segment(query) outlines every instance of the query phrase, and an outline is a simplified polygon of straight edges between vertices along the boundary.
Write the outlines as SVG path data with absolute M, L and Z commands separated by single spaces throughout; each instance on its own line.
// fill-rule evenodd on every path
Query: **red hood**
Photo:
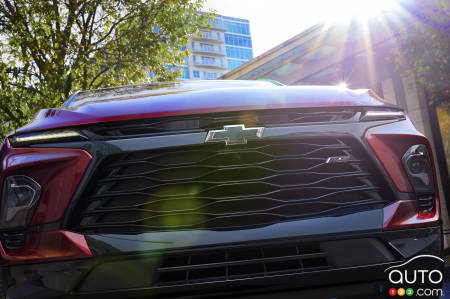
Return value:
M 147 94 L 129 94 L 119 97 L 103 97 L 99 100 L 81 101 L 80 105 L 58 109 L 44 109 L 38 112 L 32 121 L 27 125 L 17 130 L 16 133 L 21 133 L 104 122 L 165 116 L 208 113 L 214 112 L 237 111 L 263 109 L 298 108 L 373 106 L 380 107 L 395 107 L 379 98 L 369 90 L 352 90 L 331 86 L 269 86 L 267 87 L 249 87 L 217 88 L 198 90 L 181 90 L 170 92 Z

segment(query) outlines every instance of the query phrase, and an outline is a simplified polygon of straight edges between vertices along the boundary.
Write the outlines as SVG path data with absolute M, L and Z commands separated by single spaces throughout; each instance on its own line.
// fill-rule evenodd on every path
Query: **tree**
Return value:
M 185 47 L 190 37 L 206 24 L 211 14 L 198 14 L 205 0 L 32 0 L 0 0 L 0 137 L 29 121 L 37 109 L 59 106 L 73 91 L 147 82 L 151 73 L 154 80 L 173 80 L 181 75 L 177 67 L 188 53 Z
M 407 76 L 413 74 L 420 88 L 419 93 L 424 97 L 426 89 L 428 100 L 430 105 L 439 102 L 446 101 L 450 95 L 450 65 L 449 61 L 450 45 L 449 16 L 448 12 L 450 8 L 448 2 L 441 0 L 417 0 L 410 2 L 403 2 L 404 13 L 406 12 L 404 21 L 399 23 L 404 25 L 395 27 L 396 31 L 394 36 L 395 46 L 391 51 L 391 57 L 386 57 L 387 60 L 393 60 L 395 64 L 395 68 L 400 71 L 402 76 Z
M 435 112 L 438 119 L 443 146 L 448 166 L 450 167 L 450 65 L 450 34 L 449 17 L 450 5 L 448 1 L 442 0 L 416 0 L 403 3 L 406 19 L 399 24 L 407 24 L 398 28 L 394 37 L 396 47 L 391 50 L 391 57 L 386 57 L 387 61 L 391 59 L 395 64 L 395 68 L 400 71 L 402 76 L 414 75 L 415 79 L 419 86 L 418 91 L 420 96 L 426 98 L 430 111 Z

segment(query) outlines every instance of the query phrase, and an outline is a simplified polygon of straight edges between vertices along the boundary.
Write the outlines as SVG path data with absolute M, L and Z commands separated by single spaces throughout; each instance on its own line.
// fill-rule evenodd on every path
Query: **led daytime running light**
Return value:
M 51 142 L 57 140 L 61 140 L 73 138 L 81 138 L 85 139 L 85 137 L 76 131 L 68 130 L 66 131 L 60 131 L 46 132 L 35 134 L 25 135 L 12 137 L 11 140 L 12 145 L 21 145 L 35 143 L 39 143 L 48 141 Z
M 405 115 L 403 111 L 385 111 L 381 110 L 379 111 L 373 110 L 369 110 L 371 111 L 366 111 L 362 117 L 361 116 L 361 121 L 386 120 L 384 119 L 405 119 Z

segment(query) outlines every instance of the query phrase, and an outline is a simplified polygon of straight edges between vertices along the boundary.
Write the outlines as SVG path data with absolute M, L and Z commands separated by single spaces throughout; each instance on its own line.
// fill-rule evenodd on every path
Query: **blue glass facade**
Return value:
M 243 36 L 234 34 L 226 33 L 225 34 L 225 41 L 227 45 L 231 45 L 243 47 L 252 48 L 251 38 L 248 36 Z
M 230 46 L 226 46 L 226 53 L 228 58 L 236 58 L 240 59 L 249 60 L 253 58 L 253 53 L 251 47 L 250 49 L 244 48 L 234 47 Z
M 188 79 L 190 78 L 189 71 L 188 67 L 183 67 L 183 74 L 182 78 L 184 79 Z
M 249 24 L 233 22 L 234 21 L 223 21 L 224 25 L 226 26 L 227 32 L 242 34 L 246 35 L 250 35 L 249 26 Z
M 185 64 L 183 67 L 183 79 L 201 79 L 205 80 L 212 79 L 217 79 L 225 73 L 237 67 L 253 58 L 252 42 L 250 32 L 249 21 L 242 19 L 217 15 L 213 21 L 209 21 L 210 26 L 203 28 L 189 41 L 188 46 L 191 57 L 186 57 Z
M 222 20 L 223 25 L 227 30 L 224 34 L 225 39 L 226 51 L 228 70 L 229 71 L 250 60 L 253 58 L 252 41 L 251 39 L 249 21 L 242 19 L 223 16 L 219 16 Z
M 246 62 L 242 60 L 228 59 L 228 70 L 231 70 L 239 66 L 244 63 Z

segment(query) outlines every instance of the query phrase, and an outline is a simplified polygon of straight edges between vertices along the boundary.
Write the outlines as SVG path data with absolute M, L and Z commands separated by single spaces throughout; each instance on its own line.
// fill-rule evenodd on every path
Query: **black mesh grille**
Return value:
M 225 125 L 233 125 L 237 123 L 244 124 L 247 126 L 255 126 L 262 125 L 266 126 L 285 125 L 292 125 L 305 123 L 332 122 L 339 122 L 351 120 L 356 115 L 357 111 L 353 109 L 344 108 L 346 109 L 320 109 L 322 110 L 309 109 L 295 110 L 297 109 L 281 110 L 269 110 L 238 112 L 233 112 L 214 114 L 178 116 L 159 118 L 155 118 L 106 124 L 90 127 L 89 130 L 98 135 L 108 137 L 126 137 L 144 135 L 154 135 L 172 133 L 179 131 L 184 132 L 186 131 L 216 129 L 221 128 Z
M 209 144 L 187 147 L 136 152 L 110 157 L 103 162 L 81 200 L 74 217 L 74 229 L 90 232 L 130 232 L 199 229 L 229 230 L 313 217 L 334 216 L 381 207 L 390 196 L 382 193 L 381 183 L 363 149 L 349 138 L 307 138 L 298 140 L 256 141 L 244 145 L 228 146 L 221 144 Z

